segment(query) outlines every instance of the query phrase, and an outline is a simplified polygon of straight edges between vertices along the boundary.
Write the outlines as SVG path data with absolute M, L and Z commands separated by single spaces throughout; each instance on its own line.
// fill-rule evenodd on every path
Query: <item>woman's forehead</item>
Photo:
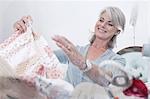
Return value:
M 112 22 L 112 19 L 110 15 L 108 14 L 110 13 L 105 12 L 100 14 L 100 18 L 108 22 Z

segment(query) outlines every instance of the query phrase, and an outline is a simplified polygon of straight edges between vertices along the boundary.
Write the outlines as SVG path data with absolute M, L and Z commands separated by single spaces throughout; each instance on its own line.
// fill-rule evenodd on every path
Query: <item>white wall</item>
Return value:
M 51 47 L 52 45 L 55 50 L 56 46 L 52 43 L 51 38 L 52 35 L 58 34 L 63 35 L 69 38 L 74 44 L 83 45 L 87 44 L 90 36 L 90 30 L 92 30 L 99 15 L 100 10 L 105 7 L 108 6 L 116 6 L 120 8 L 125 13 L 127 21 L 126 28 L 125 32 L 119 36 L 118 40 L 117 41 L 117 48 L 114 50 L 118 50 L 127 46 L 133 45 L 133 33 L 132 29 L 129 28 L 129 20 L 131 12 L 131 10 L 136 3 L 139 7 L 139 10 L 137 22 L 135 29 L 135 45 L 141 45 L 146 42 L 147 42 L 148 38 L 150 38 L 150 28 L 149 30 L 150 22 L 150 12 L 148 11 L 150 8 L 150 3 L 148 0 L 142 1 L 144 0 L 138 1 L 119 1 L 115 0 L 111 1 L 88 1 L 84 0 L 80 1 L 65 1 L 37 0 L 0 0 L 0 42 L 8 37 L 12 32 L 12 27 L 15 21 L 19 19 L 23 16 L 26 15 L 30 15 L 32 16 L 34 21 L 33 25 L 34 27 L 34 31 L 42 33 L 44 36 L 48 41 Z

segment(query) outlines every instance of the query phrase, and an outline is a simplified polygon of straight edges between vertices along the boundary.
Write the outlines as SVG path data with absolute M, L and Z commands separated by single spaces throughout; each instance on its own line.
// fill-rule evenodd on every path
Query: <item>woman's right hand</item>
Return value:
M 14 32 L 16 33 L 20 33 L 18 34 L 23 33 L 27 31 L 27 24 L 30 24 L 28 23 L 33 21 L 32 20 L 31 16 L 25 16 L 23 17 L 14 24 L 13 29 L 14 27 Z
M 31 16 L 24 16 L 14 24 L 13 29 L 14 27 L 14 32 L 19 34 L 24 33 L 27 31 L 27 27 L 29 24 L 30 21 L 32 24 L 33 21 Z M 40 37 L 40 33 L 33 32 L 33 31 L 32 29 L 32 33 L 35 39 L 38 39 Z

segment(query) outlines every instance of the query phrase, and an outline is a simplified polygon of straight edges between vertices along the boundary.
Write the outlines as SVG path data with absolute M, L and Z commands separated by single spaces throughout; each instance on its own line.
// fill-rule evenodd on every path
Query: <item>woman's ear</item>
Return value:
M 118 32 L 114 34 L 117 36 L 119 34 L 120 34 L 121 31 L 119 30 L 116 31 Z
M 117 33 L 120 33 L 121 31 L 122 30 L 117 30 Z

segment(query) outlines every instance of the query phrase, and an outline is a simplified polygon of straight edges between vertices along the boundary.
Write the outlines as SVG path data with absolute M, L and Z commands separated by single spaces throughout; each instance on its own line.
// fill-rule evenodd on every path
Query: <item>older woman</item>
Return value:
M 54 51 L 57 57 L 61 63 L 63 63 L 68 64 L 68 68 L 66 78 L 66 80 L 75 86 L 80 83 L 83 82 L 94 82 L 100 84 L 98 85 L 106 86 L 110 83 L 106 76 L 107 75 L 112 78 L 116 76 L 121 75 L 118 70 L 114 70 L 116 69 L 111 70 L 111 66 L 107 67 L 107 69 L 100 65 L 99 64 L 105 60 L 112 60 L 124 66 L 125 65 L 125 61 L 123 58 L 112 51 L 113 48 L 116 40 L 117 35 L 124 30 L 125 24 L 125 17 L 123 13 L 119 8 L 115 7 L 107 7 L 101 11 L 99 18 L 96 23 L 95 25 L 95 29 L 94 34 L 90 41 L 90 43 L 85 46 L 79 46 L 75 47 L 68 39 L 62 36 L 56 36 L 52 38 L 61 49 L 61 50 Z M 27 16 L 28 17 L 23 17 L 22 19 L 15 23 L 14 28 L 17 33 L 24 33 L 27 29 L 25 24 L 30 20 L 31 20 L 31 17 Z M 38 34 L 36 33 L 32 33 L 37 36 Z

